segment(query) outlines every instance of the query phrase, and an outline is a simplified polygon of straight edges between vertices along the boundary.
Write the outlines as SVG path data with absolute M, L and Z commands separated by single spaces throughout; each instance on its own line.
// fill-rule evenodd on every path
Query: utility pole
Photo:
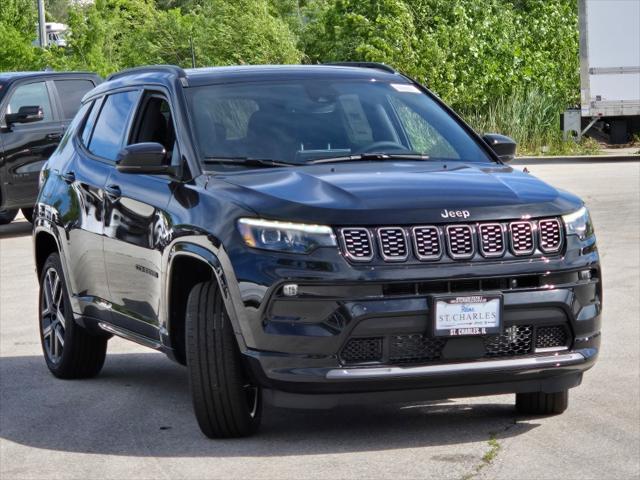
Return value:
M 39 39 L 41 48 L 46 48 L 48 44 L 47 37 L 46 28 L 45 11 L 44 0 L 37 0 L 38 6 L 38 25 Z

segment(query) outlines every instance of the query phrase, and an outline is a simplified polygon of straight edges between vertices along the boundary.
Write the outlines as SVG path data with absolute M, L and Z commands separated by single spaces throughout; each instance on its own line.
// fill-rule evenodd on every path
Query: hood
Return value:
M 412 224 L 430 222 L 438 223 L 560 215 L 579 208 L 582 202 L 575 196 L 558 190 L 529 174 L 516 170 L 509 166 L 485 163 L 439 162 L 385 162 L 376 162 L 315 165 L 297 168 L 278 168 L 246 171 L 216 176 L 216 181 L 210 182 L 209 188 L 214 189 L 217 181 L 226 182 L 227 191 L 238 201 L 253 209 L 262 218 L 334 225 Z M 445 211 L 468 211 L 464 218 L 448 215 Z

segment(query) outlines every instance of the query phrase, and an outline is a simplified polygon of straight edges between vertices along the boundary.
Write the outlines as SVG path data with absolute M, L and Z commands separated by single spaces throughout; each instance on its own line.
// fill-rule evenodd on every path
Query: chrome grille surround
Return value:
M 408 257 L 408 244 L 406 231 L 401 227 L 385 227 L 377 229 L 380 252 L 384 260 L 389 261 L 405 261 Z
M 563 227 L 559 220 L 554 218 L 546 219 L 539 220 L 538 224 L 539 248 L 544 253 L 556 253 L 562 248 L 563 240 Z
M 511 250 L 514 255 L 519 256 L 531 255 L 535 250 L 536 246 L 535 237 L 534 226 L 531 221 L 518 221 L 509 223 Z
M 482 255 L 487 258 L 500 257 L 504 255 L 506 249 L 506 245 L 503 225 L 499 223 L 482 223 L 484 224 L 479 224 L 477 228 L 479 237 L 479 248 Z
M 469 225 L 461 224 L 463 225 L 450 225 L 446 226 L 447 238 L 447 244 L 449 255 L 454 259 L 469 259 L 473 257 L 475 253 L 474 236 L 473 228 Z
M 418 226 L 412 228 L 412 234 L 414 250 L 416 257 L 420 260 L 435 260 L 440 259 L 443 253 L 442 240 L 439 227 L 433 226 Z
M 342 228 L 340 231 L 342 240 L 344 243 L 344 247 L 345 255 L 350 259 L 357 262 L 364 261 L 369 261 L 373 259 L 373 242 L 369 230 L 366 228 L 354 227 L 352 228 Z

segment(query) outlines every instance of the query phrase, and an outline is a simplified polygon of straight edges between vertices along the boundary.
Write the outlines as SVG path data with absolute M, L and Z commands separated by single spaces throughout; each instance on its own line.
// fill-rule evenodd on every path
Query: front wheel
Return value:
M 261 390 L 252 380 L 242 360 L 230 320 L 225 308 L 221 294 L 215 281 L 196 284 L 191 291 L 187 302 L 186 323 L 186 353 L 192 399 L 197 420 L 202 431 L 208 438 L 227 438 L 249 436 L 258 430 L 261 421 L 262 405 Z
M 57 377 L 67 379 L 92 377 L 98 374 L 104 364 L 108 337 L 93 335 L 75 322 L 72 311 L 67 288 L 58 253 L 52 253 L 45 262 L 40 279 L 40 296 L 39 307 L 41 343 L 46 363 L 51 373 Z
M 16 216 L 18 212 L 18 210 L 0 210 L 0 225 L 3 225 L 11 223 Z
M 550 393 L 539 392 L 527 393 L 520 393 L 516 394 L 516 409 L 520 414 L 533 415 L 555 415 L 563 413 L 568 408 L 568 389 L 563 391 Z

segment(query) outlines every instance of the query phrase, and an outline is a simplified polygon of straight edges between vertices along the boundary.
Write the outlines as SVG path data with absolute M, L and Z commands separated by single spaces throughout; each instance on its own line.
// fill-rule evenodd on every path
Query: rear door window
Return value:
M 72 119 L 80 107 L 83 96 L 90 90 L 94 88 L 94 85 L 92 81 L 83 79 L 72 79 L 68 80 L 54 80 L 54 81 L 62 107 L 64 119 L 68 120 Z
M 112 94 L 108 96 L 104 102 L 95 124 L 88 146 L 89 151 L 95 155 L 106 159 L 114 161 L 124 142 L 124 137 L 128 124 L 128 120 L 136 104 L 140 92 L 136 90 Z

